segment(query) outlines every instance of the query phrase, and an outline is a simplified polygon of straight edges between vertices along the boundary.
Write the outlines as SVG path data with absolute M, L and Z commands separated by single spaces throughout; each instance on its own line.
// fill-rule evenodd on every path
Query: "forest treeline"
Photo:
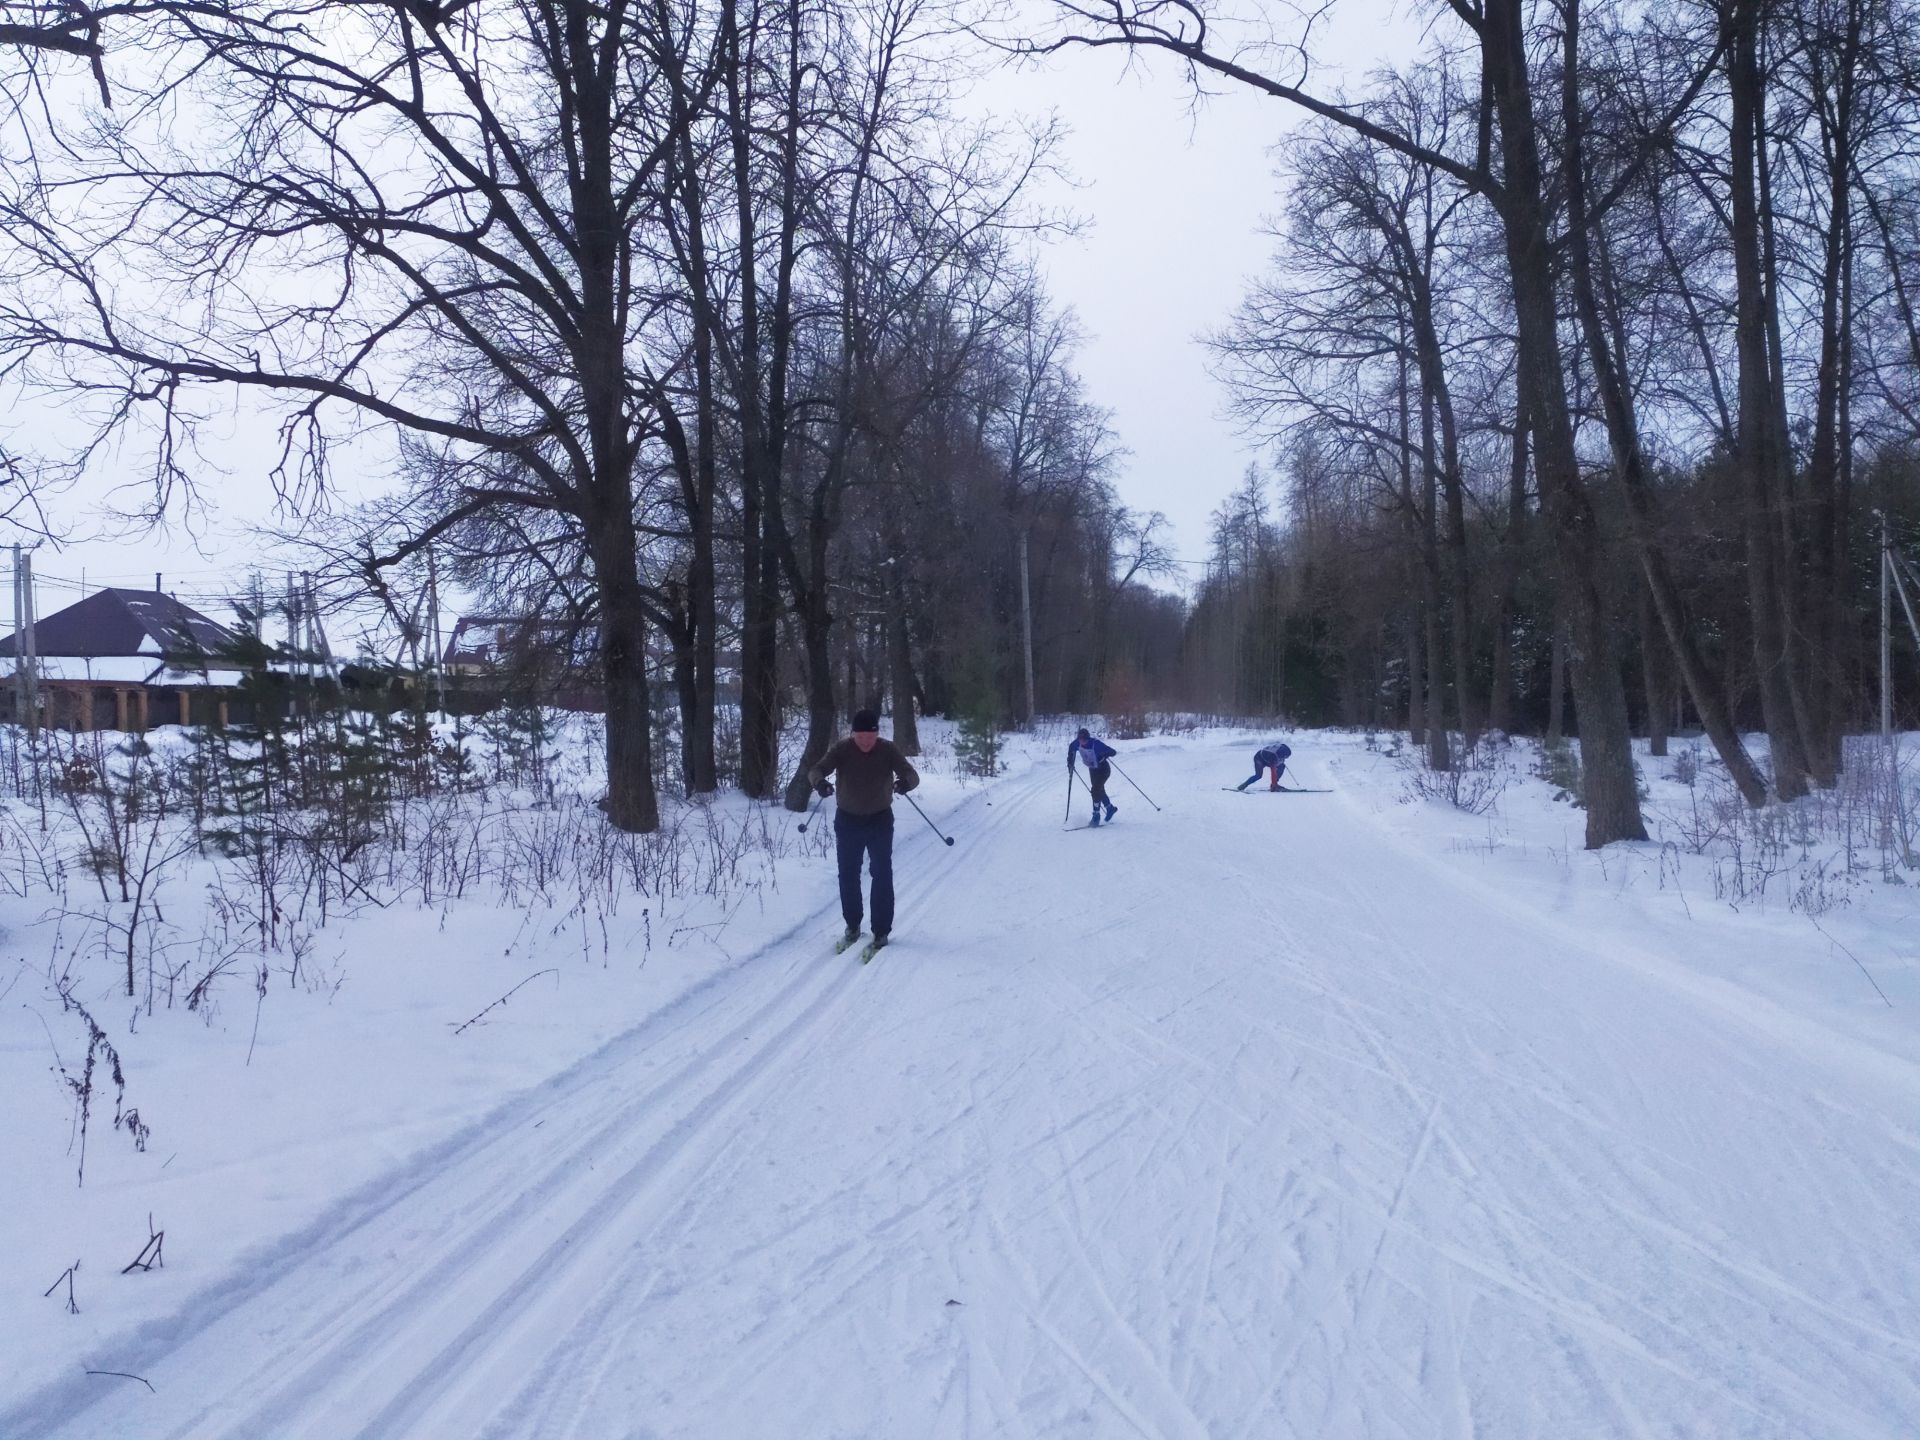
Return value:
M 1578 731 L 1591 845 L 1643 834 L 1629 736 L 1698 723 L 1751 804 L 1833 781 L 1845 731 L 1870 713 L 1879 508 L 1906 534 L 1919 519 L 1920 59 L 1912 0 L 1730 0 L 1657 9 L 1585 0 L 1450 0 L 1426 28 L 1422 58 L 1344 98 L 1304 90 L 1266 27 L 1195 0 L 1052 1 L 1051 29 L 993 36 L 1013 52 L 1118 44 L 1171 56 L 1197 80 L 1259 89 L 1287 122 L 1275 264 L 1212 342 L 1235 405 L 1281 461 L 1224 503 L 1190 602 L 1147 583 L 1172 573 L 1163 519 L 1120 502 L 1113 428 L 1073 371 L 1074 325 L 1035 276 L 1034 239 L 1068 224 L 1034 199 L 1056 155 L 1052 128 L 970 118 L 956 98 L 974 14 L 931 0 L 518 0 L 508 5 L 141 0 L 87 10 L 7 0 L 0 203 L 0 374 L 88 429 L 60 448 L 12 434 L 0 456 L 17 487 L 44 486 L 141 442 L 155 514 L 191 504 L 215 392 L 255 391 L 280 414 L 278 484 L 301 513 L 320 568 L 380 595 L 411 639 L 430 572 L 504 613 L 542 616 L 589 636 L 605 698 L 610 818 L 629 830 L 658 824 L 660 785 L 805 801 L 804 771 L 853 705 L 885 703 L 910 748 L 915 714 L 1173 706 L 1412 727 L 1436 767 L 1488 729 Z M 381 502 L 326 505 L 373 454 L 393 469 Z M 782 772 L 779 735 L 797 709 L 807 742 Z M 1743 750 L 1743 727 L 1767 732 L 1764 764 Z
M 1418 62 L 1373 76 L 1357 99 L 1314 93 L 1223 6 L 1138 0 L 1091 7 L 1060 0 L 1050 48 L 1121 44 L 1178 57 L 1200 83 L 1249 86 L 1292 108 L 1304 122 L 1285 146 L 1275 262 L 1212 342 L 1241 417 L 1284 455 L 1275 488 L 1249 483 L 1220 510 L 1192 627 L 1214 702 L 1332 721 L 1409 724 L 1436 769 L 1487 729 L 1578 729 L 1590 846 L 1643 835 L 1629 736 L 1698 724 L 1750 805 L 1835 782 L 1845 732 L 1877 718 L 1882 510 L 1904 541 L 1920 521 L 1920 15 L 1908 0 L 1729 0 L 1657 8 L 1595 0 L 1455 0 L 1434 8 Z M 1764 765 L 1742 747 L 1748 727 L 1766 732 Z

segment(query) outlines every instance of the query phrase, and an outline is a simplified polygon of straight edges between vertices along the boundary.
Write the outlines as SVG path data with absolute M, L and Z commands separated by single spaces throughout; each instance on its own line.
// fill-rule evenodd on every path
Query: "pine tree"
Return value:
M 999 773 L 1000 733 L 995 712 L 991 702 L 978 702 L 961 715 L 955 749 L 963 769 L 968 774 L 983 777 L 991 777 Z

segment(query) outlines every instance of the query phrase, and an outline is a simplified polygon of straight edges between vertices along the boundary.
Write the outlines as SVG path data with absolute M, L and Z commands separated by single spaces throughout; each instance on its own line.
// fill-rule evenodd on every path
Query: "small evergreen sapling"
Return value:
M 989 779 L 999 772 L 1000 734 L 992 708 L 988 704 L 969 709 L 961 718 L 954 748 L 964 773 Z

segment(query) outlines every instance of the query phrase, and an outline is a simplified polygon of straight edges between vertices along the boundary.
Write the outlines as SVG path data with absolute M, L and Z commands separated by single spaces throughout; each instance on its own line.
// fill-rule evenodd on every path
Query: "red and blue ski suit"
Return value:
M 1279 789 L 1281 776 L 1285 773 L 1285 763 L 1291 754 L 1290 747 L 1281 742 L 1275 742 L 1258 750 L 1254 757 L 1254 773 L 1235 788 L 1243 790 L 1258 781 L 1264 771 L 1271 769 L 1272 773 L 1271 789 Z

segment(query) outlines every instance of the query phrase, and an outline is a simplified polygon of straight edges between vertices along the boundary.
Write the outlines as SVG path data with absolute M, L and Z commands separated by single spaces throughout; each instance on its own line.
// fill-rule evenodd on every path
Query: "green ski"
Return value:
M 875 936 L 863 949 L 860 956 L 861 963 L 865 964 L 871 961 L 888 942 L 886 938 Z

